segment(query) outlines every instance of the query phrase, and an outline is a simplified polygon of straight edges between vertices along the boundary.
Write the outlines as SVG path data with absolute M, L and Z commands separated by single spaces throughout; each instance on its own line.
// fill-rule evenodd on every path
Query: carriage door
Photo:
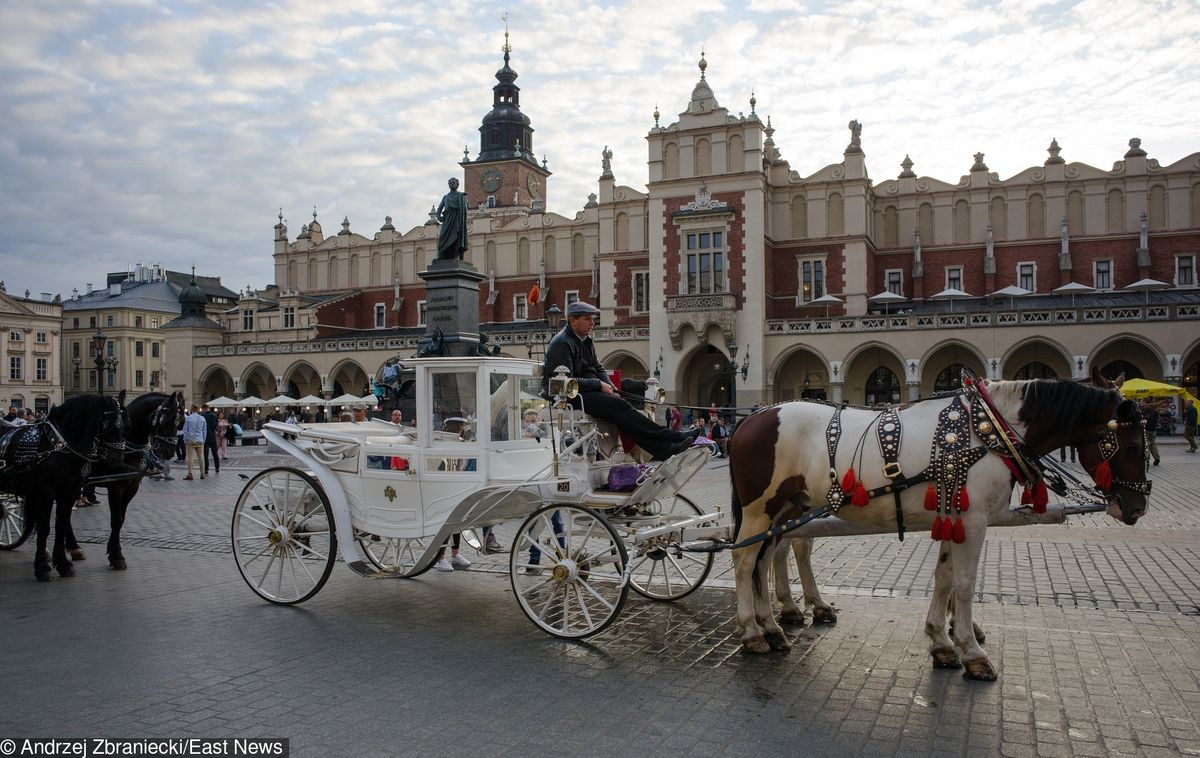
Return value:
M 478 371 L 473 368 L 467 371 L 431 369 L 429 375 L 431 418 L 428 447 L 422 451 L 421 490 L 426 535 L 434 535 L 459 503 L 482 484 L 481 446 L 478 427 Z

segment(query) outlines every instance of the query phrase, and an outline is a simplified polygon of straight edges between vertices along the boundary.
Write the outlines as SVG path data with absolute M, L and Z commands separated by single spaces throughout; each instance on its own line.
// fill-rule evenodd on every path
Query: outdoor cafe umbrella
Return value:
M 992 297 L 1000 296 L 1001 297 L 1008 297 L 1010 301 L 1010 309 L 1013 308 L 1013 302 L 1015 297 L 1022 297 L 1032 294 L 1031 290 L 1021 287 L 1013 285 L 1009 285 L 992 293 Z
M 347 393 L 328 401 L 328 405 L 339 406 L 343 406 L 360 407 L 364 405 L 363 399 L 357 396 Z
M 288 407 L 296 404 L 298 402 L 293 398 L 282 394 L 265 401 L 265 405 L 280 407 Z
M 1143 379 L 1128 379 L 1122 384 L 1120 391 L 1124 397 L 1137 399 L 1142 398 L 1179 396 L 1185 399 L 1191 399 L 1195 404 L 1199 402 L 1186 389 L 1166 383 Z
M 1093 287 L 1079 283 L 1073 282 L 1068 283 L 1052 290 L 1052 294 L 1070 294 L 1072 307 L 1076 304 L 1074 299 L 1076 294 L 1089 294 L 1097 291 Z
M 825 317 L 828 318 L 830 305 L 835 304 L 840 304 L 844 302 L 842 299 L 830 294 L 826 294 L 809 302 L 808 305 L 825 305 Z
M 932 295 L 930 299 L 937 300 L 949 300 L 951 305 L 950 311 L 953 312 L 953 300 L 958 299 L 972 298 L 973 296 L 959 289 L 950 287 Z
M 323 405 L 326 399 L 312 395 L 307 395 L 295 401 L 295 404 L 307 406 L 318 405 Z
M 1159 290 L 1168 288 L 1171 284 L 1150 278 L 1145 278 L 1121 288 L 1130 291 L 1141 291 L 1145 293 L 1146 303 L 1148 306 L 1149 298 L 1149 292 L 1153 290 Z
M 886 290 L 868 298 L 869 301 L 877 304 L 882 303 L 885 307 L 885 315 L 887 315 L 889 305 L 901 302 L 906 302 L 908 298 Z
M 237 401 L 224 396 L 221 396 L 207 402 L 209 406 L 215 408 L 227 408 L 234 407 L 238 404 Z
M 262 399 L 255 396 L 249 396 L 238 401 L 237 406 L 239 407 L 251 409 L 256 409 L 266 404 Z

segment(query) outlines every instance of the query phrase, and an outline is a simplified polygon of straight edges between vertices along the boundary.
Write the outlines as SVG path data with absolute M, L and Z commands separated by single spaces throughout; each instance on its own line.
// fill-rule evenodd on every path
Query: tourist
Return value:
M 200 479 L 204 479 L 204 448 L 207 431 L 206 422 L 199 409 L 196 405 L 192 405 L 185 418 L 182 435 L 186 449 L 186 455 L 188 474 L 183 479 L 190 481 L 194 479 L 193 460 L 199 471 Z

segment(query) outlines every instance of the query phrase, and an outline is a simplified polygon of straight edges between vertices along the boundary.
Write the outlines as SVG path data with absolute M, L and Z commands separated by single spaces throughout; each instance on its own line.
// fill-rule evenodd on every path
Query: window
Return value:
M 386 327 L 386 306 L 382 303 L 376 303 L 374 306 L 374 328 L 381 329 Z M 285 326 L 288 326 L 288 315 L 285 311 Z M 294 326 L 294 312 L 290 320 Z
M 144 357 L 144 342 L 139 340 L 135 342 L 135 357 Z
M 423 300 L 419 300 L 417 303 L 417 325 L 425 325 L 427 317 L 427 301 Z
M 115 348 L 114 341 L 110 340 L 106 344 L 106 350 L 108 358 L 114 357 L 115 353 Z
M 687 233 L 686 238 L 686 248 L 687 294 L 723 292 L 726 290 L 725 271 L 724 233 L 719 231 Z
M 107 371 L 107 381 L 106 386 L 110 388 L 115 386 L 115 371 Z
M 1017 272 L 1018 286 L 1031 291 L 1036 291 L 1036 268 L 1034 263 L 1031 262 L 1017 263 Z
M 895 373 L 886 367 L 881 365 L 874 370 L 868 378 L 865 388 L 865 404 L 869 406 L 885 403 L 898 403 L 900 399 L 900 383 Z
M 114 316 L 110 314 L 106 316 L 106 326 L 110 327 L 114 326 Z
M 1094 262 L 1094 287 L 1098 290 L 1107 290 L 1112 288 L 1112 260 L 1098 260 Z
M 39 331 L 35 333 L 35 339 L 36 343 L 41 344 L 48 344 L 48 336 L 47 332 L 43 331 Z
M 945 289 L 962 289 L 962 267 L 947 267 L 945 270 L 946 275 L 945 280 Z
M 513 299 L 513 321 L 523 321 L 527 319 L 527 296 L 523 294 L 519 295 L 515 295 Z
M 40 381 L 46 381 L 48 378 L 48 358 L 40 357 L 35 359 L 35 380 Z
M 645 313 L 649 311 L 649 271 L 637 271 L 633 273 L 633 313 Z
M 952 391 L 959 389 L 962 385 L 961 379 L 963 369 L 968 368 L 960 363 L 953 363 L 946 368 L 943 369 L 935 379 L 934 390 L 937 393 Z
M 9 335 L 9 341 L 21 341 L 22 337 L 22 333 L 18 330 L 10 330 Z
M 135 387 L 139 388 L 143 386 L 144 378 L 144 371 L 139 369 L 135 371 Z
M 291 306 L 287 306 L 283 308 L 283 328 L 288 329 L 295 327 L 295 307 Z M 377 326 L 379 326 L 378 321 L 378 311 L 381 306 L 377 305 L 376 310 Z
M 579 300 L 580 299 L 578 290 L 565 290 L 565 304 L 568 305 Z M 565 312 L 565 306 L 564 308 L 564 314 Z
M 890 269 L 885 271 L 886 283 L 886 291 L 899 296 L 903 296 L 903 273 L 902 269 Z
M 156 342 L 151 342 L 151 357 L 156 358 L 160 358 L 160 344 Z
M 79 326 L 79 318 L 74 316 L 73 321 L 73 328 L 78 330 Z
M 159 328 L 160 323 L 160 319 L 157 317 L 152 317 L 150 320 L 150 327 L 154 329 Z
M 18 381 L 23 379 L 23 371 L 22 356 L 10 356 L 9 376 L 10 380 Z
M 77 340 L 76 342 L 72 342 L 72 358 L 79 358 L 81 354 L 80 344 Z
M 1176 257 L 1176 263 L 1175 284 L 1180 287 L 1189 286 L 1195 286 L 1196 282 L 1194 269 L 1195 263 L 1195 256 L 1191 255 L 1182 255 Z
M 89 319 L 89 328 L 95 328 L 97 324 L 96 316 L 90 316 Z
M 254 310 L 242 310 L 242 331 L 252 331 L 254 327 Z
M 798 262 L 799 276 L 798 299 L 799 303 L 809 302 L 825 295 L 824 258 L 820 259 L 802 259 Z
M 135 328 L 143 328 L 143 317 L 139 315 L 140 316 L 135 316 Z
M 1025 380 L 1048 379 L 1057 379 L 1058 377 L 1055 371 L 1045 364 L 1040 362 L 1035 361 L 1027 364 L 1018 370 L 1014 378 L 1020 381 Z

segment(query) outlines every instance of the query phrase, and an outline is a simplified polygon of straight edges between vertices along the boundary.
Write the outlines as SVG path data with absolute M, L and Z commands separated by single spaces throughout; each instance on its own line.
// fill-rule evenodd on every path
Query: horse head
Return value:
M 150 415 L 149 422 L 149 441 L 152 451 L 157 458 L 164 459 L 173 456 L 176 444 L 177 430 L 182 427 L 184 417 L 182 392 L 175 392 L 166 396 Z
M 115 466 L 123 462 L 126 444 L 125 435 L 129 425 L 129 421 L 124 402 L 126 395 L 126 390 L 121 390 L 117 397 L 103 397 L 102 402 L 100 424 L 96 441 L 100 444 L 100 454 L 107 463 Z
M 1152 483 L 1147 478 L 1147 452 L 1145 422 L 1138 404 L 1132 400 L 1123 400 L 1118 404 L 1114 416 L 1090 442 L 1078 447 L 1078 462 L 1092 477 L 1107 499 L 1109 515 L 1133 526 L 1146 510 Z

